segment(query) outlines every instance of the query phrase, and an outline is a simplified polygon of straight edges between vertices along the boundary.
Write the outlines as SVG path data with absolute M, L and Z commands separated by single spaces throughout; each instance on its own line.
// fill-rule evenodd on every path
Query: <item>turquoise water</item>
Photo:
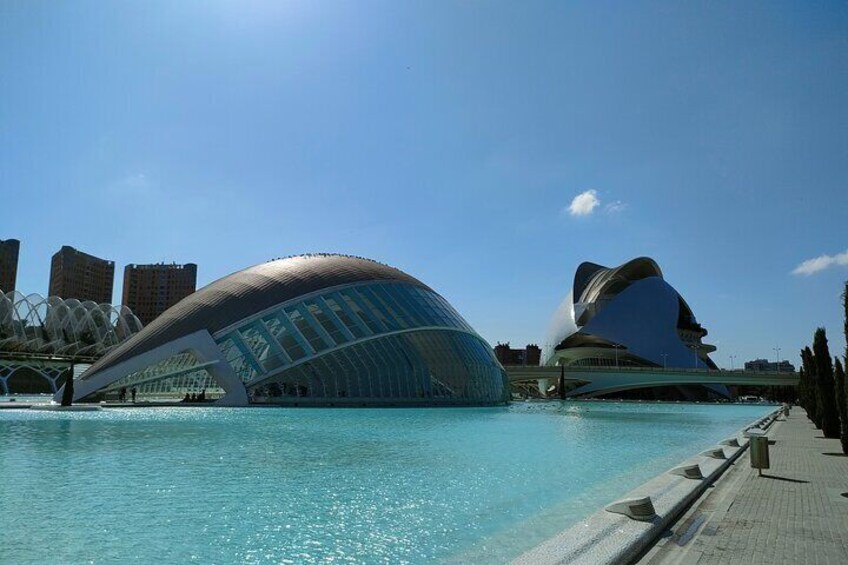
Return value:
M 53 398 L 53 394 L 13 394 L 11 395 L 0 395 L 0 403 L 7 402 L 32 403 L 47 403 L 51 402 Z
M 0 410 L 0 563 L 184 563 L 278 563 L 479 561 L 500 562 L 519 554 L 669 467 L 726 437 L 772 408 L 766 406 L 579 402 L 520 403 L 501 408 L 384 409 L 174 408 L 110 409 L 94 413 L 48 413 L 19 410 Z

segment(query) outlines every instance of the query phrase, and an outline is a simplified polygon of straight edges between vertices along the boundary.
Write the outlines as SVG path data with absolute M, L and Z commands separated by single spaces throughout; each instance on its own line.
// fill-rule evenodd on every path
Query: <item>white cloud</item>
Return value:
M 598 199 L 596 190 L 588 190 L 576 195 L 568 208 L 568 212 L 573 216 L 583 216 L 591 214 L 600 204 L 600 200 Z
M 151 196 L 157 191 L 157 183 L 145 174 L 140 172 L 129 174 L 110 183 L 106 188 L 108 192 L 112 195 L 120 197 L 146 197 Z
M 121 184 L 130 188 L 141 189 L 149 187 L 151 183 L 147 176 L 143 173 L 137 173 L 129 175 L 120 181 Z
M 614 214 L 623 212 L 627 208 L 627 204 L 620 200 L 616 200 L 616 201 L 606 204 L 605 208 L 605 212 L 609 214 Z
M 845 252 L 834 255 L 823 255 L 810 259 L 804 261 L 793 270 L 791 274 L 809 276 L 834 266 L 848 266 L 848 249 Z

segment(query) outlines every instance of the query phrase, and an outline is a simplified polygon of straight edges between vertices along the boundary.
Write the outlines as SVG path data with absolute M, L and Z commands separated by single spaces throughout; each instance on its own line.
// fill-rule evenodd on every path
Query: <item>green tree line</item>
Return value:
M 807 346 L 801 350 L 801 360 L 802 364 L 798 389 L 798 402 L 806 411 L 809 418 L 826 438 L 840 438 L 844 454 L 848 454 L 848 391 L 844 367 L 848 364 L 848 282 L 846 282 L 842 297 L 843 314 L 846 349 L 841 360 L 838 355 L 834 358 L 830 355 L 825 328 L 816 328 L 811 347 Z

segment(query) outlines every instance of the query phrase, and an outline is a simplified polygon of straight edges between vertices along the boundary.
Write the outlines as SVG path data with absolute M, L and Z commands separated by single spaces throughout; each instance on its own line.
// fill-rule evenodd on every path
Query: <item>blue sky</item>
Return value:
M 488 341 L 541 342 L 553 311 L 570 288 L 574 270 L 584 259 L 612 266 L 639 255 L 653 256 L 708 330 L 718 364 L 773 355 L 774 345 L 792 362 L 817 325 L 826 325 L 834 351 L 843 347 L 839 296 L 847 276 L 848 220 L 848 5 L 835 2 L 656 3 L 550 2 L 285 2 L 234 0 L 193 2 L 3 2 L 0 6 L 0 238 L 22 240 L 18 288 L 46 294 L 50 256 L 64 243 L 116 262 L 115 301 L 120 300 L 122 268 L 126 263 L 197 262 L 201 284 L 260 261 L 301 252 L 332 251 L 371 257 L 406 270 L 444 294 Z M 589 190 L 600 203 L 585 215 L 570 214 L 572 199 Z M 827 255 L 809 268 L 813 274 L 792 274 L 802 262 Z

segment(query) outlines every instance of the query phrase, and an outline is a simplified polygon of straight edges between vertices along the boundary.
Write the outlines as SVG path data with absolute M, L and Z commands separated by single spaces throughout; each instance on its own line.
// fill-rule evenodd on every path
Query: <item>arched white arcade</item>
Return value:
M 142 324 L 129 308 L 73 299 L 63 299 L 57 296 L 45 297 L 38 294 L 24 295 L 17 291 L 4 293 L 0 290 L 0 351 L 28 353 L 55 354 L 69 356 L 99 356 L 141 330 Z

